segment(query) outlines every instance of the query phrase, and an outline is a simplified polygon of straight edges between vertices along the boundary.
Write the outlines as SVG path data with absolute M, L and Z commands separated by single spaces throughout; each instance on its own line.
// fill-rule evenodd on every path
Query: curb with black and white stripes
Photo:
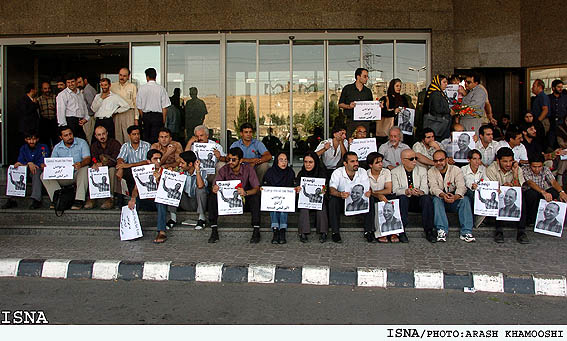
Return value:
M 528 275 L 512 276 L 499 273 L 478 272 L 468 273 L 449 273 L 441 271 L 427 270 L 404 271 L 365 267 L 349 270 L 338 270 L 325 266 L 284 267 L 273 265 L 252 264 L 245 266 L 226 265 L 222 263 L 208 263 L 186 264 L 167 262 L 140 262 L 108 260 L 22 259 L 0 259 L 0 277 L 34 277 L 67 279 L 132 280 L 137 279 L 159 281 L 173 280 L 178 281 L 249 283 L 291 283 L 313 285 L 342 285 L 385 288 L 446 289 L 464 290 L 466 292 L 489 292 L 523 294 L 567 297 L 567 284 L 565 276 Z

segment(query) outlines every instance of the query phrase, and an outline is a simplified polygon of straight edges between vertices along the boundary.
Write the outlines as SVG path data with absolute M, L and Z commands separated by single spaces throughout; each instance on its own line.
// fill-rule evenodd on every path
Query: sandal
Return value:
M 167 235 L 162 233 L 158 233 L 158 234 L 154 240 L 153 239 L 153 243 L 159 244 L 164 243 L 167 239 Z
M 387 243 L 389 242 L 387 237 L 385 236 L 377 238 L 378 242 L 381 243 Z
M 399 239 L 397 235 L 395 234 L 393 235 L 391 235 L 390 238 L 390 242 L 393 243 L 398 243 L 399 241 Z

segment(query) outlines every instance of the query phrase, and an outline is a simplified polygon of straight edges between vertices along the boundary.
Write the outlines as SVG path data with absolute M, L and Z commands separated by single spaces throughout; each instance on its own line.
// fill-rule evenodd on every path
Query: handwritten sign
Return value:
M 364 138 L 360 139 L 353 139 L 351 144 L 349 150 L 356 153 L 359 161 L 365 161 L 369 153 L 377 151 L 376 138 Z
M 183 174 L 177 172 L 164 169 L 162 173 L 157 192 L 155 199 L 155 203 L 161 203 L 166 205 L 178 207 L 181 199 L 187 177 Z
M 285 187 L 281 187 L 263 186 L 261 193 L 261 211 L 288 212 L 295 212 L 295 191 L 293 188 Z
M 299 193 L 298 208 L 310 209 L 315 210 L 322 210 L 324 197 L 323 188 L 325 185 L 325 178 L 318 178 L 302 177 L 300 183 L 301 188 Z
M 477 184 L 478 186 L 474 193 L 474 215 L 498 217 L 498 195 L 499 185 L 498 181 L 482 181 Z
M 139 219 L 136 209 L 131 210 L 128 206 L 123 206 L 121 211 L 120 226 L 120 235 L 121 241 L 133 240 L 139 238 L 143 236 L 142 230 Z
M 366 181 L 359 184 L 346 184 L 345 188 L 345 192 L 349 192 L 350 194 L 345 200 L 345 216 L 357 215 L 358 214 L 369 213 L 369 198 L 365 194 L 370 188 L 369 181 L 366 177 Z
M 509 221 L 519 221 L 521 216 L 522 206 L 522 192 L 521 187 L 500 186 L 499 205 L 498 215 L 496 220 Z
M 240 180 L 231 180 L 229 181 L 217 181 L 216 183 L 219 187 L 219 191 L 217 192 L 218 212 L 219 215 L 234 215 L 243 213 L 243 201 L 236 188 L 240 184 L 241 184 Z
M 378 208 L 375 220 L 377 220 L 380 232 L 378 237 L 383 236 L 402 233 L 404 232 L 399 206 L 399 200 L 395 199 L 388 202 L 384 202 L 382 201 L 378 202 Z
M 89 194 L 91 199 L 107 198 L 111 197 L 110 188 L 110 179 L 107 165 L 103 167 L 99 167 L 98 171 L 93 168 L 88 168 L 89 186 Z
M 367 121 L 381 120 L 381 109 L 379 101 L 355 101 L 354 114 L 354 121 L 360 121 L 369 120 Z
M 201 170 L 207 171 L 207 174 L 215 174 L 215 167 L 217 160 L 214 154 L 215 147 L 216 145 L 212 143 L 193 143 L 192 148 L 200 162 L 201 166 L 200 165 Z
M 10 165 L 7 172 L 7 178 L 6 195 L 8 196 L 25 197 L 26 193 L 27 168 L 27 166 L 14 167 L 13 165 Z
M 445 93 L 448 99 L 450 104 L 453 104 L 456 100 L 457 102 L 458 96 L 459 84 L 448 84 L 446 88 Z
M 56 180 L 73 179 L 73 174 L 74 170 L 73 163 L 73 158 L 45 158 L 44 161 L 46 167 L 44 168 L 43 179 L 48 180 Z
M 565 220 L 565 216 L 567 211 L 567 204 L 562 202 L 556 201 L 547 202 L 546 200 L 540 199 L 536 221 L 534 228 L 534 232 L 540 233 L 557 237 L 561 237 Z
M 158 187 L 156 179 L 154 175 L 155 165 L 151 164 L 152 165 L 145 165 L 132 168 L 132 174 L 134 178 L 138 191 L 140 199 L 148 199 L 155 198 L 157 191 Z

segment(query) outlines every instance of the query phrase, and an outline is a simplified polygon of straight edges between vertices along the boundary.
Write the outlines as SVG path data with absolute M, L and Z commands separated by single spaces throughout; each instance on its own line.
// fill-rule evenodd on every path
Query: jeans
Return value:
M 166 231 L 166 219 L 167 215 L 168 205 L 163 204 L 159 203 L 155 203 L 157 210 L 157 231 Z
M 444 200 L 437 196 L 433 198 L 434 216 L 434 225 L 437 230 L 443 230 L 448 234 L 448 222 L 446 214 L 446 210 L 450 212 L 458 212 L 459 220 L 461 227 L 460 235 L 463 235 L 472 233 L 473 222 L 473 218 L 468 197 L 466 196 L 450 204 L 445 202 Z
M 271 224 L 271 228 L 274 229 L 285 229 L 287 228 L 287 224 L 288 214 L 287 212 L 270 212 Z

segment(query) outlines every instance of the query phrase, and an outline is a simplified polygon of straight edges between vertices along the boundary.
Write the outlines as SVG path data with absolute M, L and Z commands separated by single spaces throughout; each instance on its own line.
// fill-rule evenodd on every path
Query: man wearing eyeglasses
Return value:
M 486 119 L 485 105 L 487 100 L 487 92 L 480 87 L 480 80 L 478 74 L 471 74 L 466 77 L 465 83 L 465 87 L 468 92 L 463 98 L 462 103 L 471 107 L 475 110 L 475 114 L 480 117 L 474 117 L 466 115 L 460 118 L 460 123 L 465 127 L 465 131 L 473 131 L 479 128 L 482 121 Z M 492 116 L 488 119 L 492 120 Z
M 392 192 L 398 196 L 401 216 L 403 225 L 405 230 L 408 224 L 408 211 L 422 213 L 422 223 L 427 240 L 432 243 L 436 243 L 436 236 L 434 231 L 433 204 L 429 191 L 427 172 L 425 168 L 421 167 L 417 167 L 417 157 L 414 151 L 410 149 L 406 149 L 401 152 L 401 160 L 402 164 L 391 171 L 392 183 Z
M 433 161 L 435 165 L 428 172 L 428 179 L 431 195 L 435 197 L 433 199 L 434 215 L 434 224 L 437 231 L 437 242 L 445 242 L 448 234 L 448 222 L 446 214 L 446 210 L 454 212 L 458 212 L 459 220 L 461 226 L 460 239 L 466 242 L 474 242 L 475 238 L 472 234 L 473 222 L 473 218 L 469 199 L 466 195 L 466 188 L 463 173 L 459 167 L 447 164 L 447 155 L 445 151 L 440 150 L 433 153 Z

